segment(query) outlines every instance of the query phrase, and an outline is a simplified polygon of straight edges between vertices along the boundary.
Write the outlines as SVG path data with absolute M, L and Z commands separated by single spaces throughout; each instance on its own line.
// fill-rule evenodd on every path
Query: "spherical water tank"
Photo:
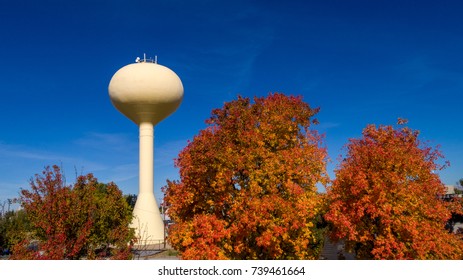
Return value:
M 179 106 L 183 98 L 183 86 L 179 77 L 170 69 L 157 63 L 147 62 L 140 62 L 125 66 L 118 70 L 113 76 L 109 84 L 108 90 L 112 104 L 123 114 L 137 124 L 144 122 L 149 122 L 155 125 L 175 111 Z

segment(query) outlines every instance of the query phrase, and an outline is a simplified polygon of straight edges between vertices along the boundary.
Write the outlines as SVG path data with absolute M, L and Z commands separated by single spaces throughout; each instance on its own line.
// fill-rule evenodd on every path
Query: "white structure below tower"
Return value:
M 111 101 L 116 108 L 139 126 L 139 192 L 133 214 L 132 228 L 135 228 L 138 241 L 138 245 L 144 245 L 159 244 L 165 240 L 164 226 L 154 194 L 154 126 L 176 110 L 179 106 L 183 98 L 183 86 L 179 77 L 167 67 L 157 64 L 157 60 L 147 60 L 145 56 L 144 59 L 137 58 L 136 63 L 125 66 L 120 69 L 113 75 L 108 89 Z

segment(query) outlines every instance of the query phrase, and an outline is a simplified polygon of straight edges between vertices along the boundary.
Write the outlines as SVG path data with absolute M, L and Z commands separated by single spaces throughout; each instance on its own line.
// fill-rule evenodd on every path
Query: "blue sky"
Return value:
M 48 165 L 57 164 L 63 166 L 68 182 L 73 182 L 77 174 L 92 172 L 102 182 L 114 181 L 126 193 L 138 193 L 138 128 L 111 105 L 107 90 L 112 75 L 120 68 L 134 61 L 137 56 L 158 56 L 158 62 L 174 70 L 182 80 L 185 90 L 184 100 L 179 110 L 155 127 L 155 193 L 159 200 L 165 180 L 179 178 L 172 160 L 193 136 L 203 129 L 212 109 L 220 107 L 240 94 L 244 96 L 263 96 L 273 92 L 300 95 L 312 106 L 321 108 L 318 130 L 326 134 L 325 141 L 331 160 L 329 168 L 331 176 L 343 147 L 349 138 L 361 136 L 362 129 L 368 124 L 394 124 L 399 116 L 408 119 L 410 127 L 421 131 L 421 138 L 432 146 L 439 145 L 452 166 L 440 173 L 443 183 L 453 184 L 463 176 L 463 133 L 461 108 L 463 101 L 463 1 L 356 0 L 292 1 L 180 1 L 94 0 L 70 1 L 0 0 L 0 201 L 17 196 L 20 188 L 28 188 L 29 179 Z

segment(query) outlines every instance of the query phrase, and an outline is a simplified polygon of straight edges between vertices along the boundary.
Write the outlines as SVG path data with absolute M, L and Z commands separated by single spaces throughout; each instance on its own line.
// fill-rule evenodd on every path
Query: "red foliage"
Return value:
M 185 259 L 303 259 L 318 258 L 320 241 L 315 222 L 321 207 L 321 199 L 316 192 L 316 183 L 326 183 L 327 177 L 325 172 L 326 152 L 321 146 L 321 138 L 316 131 L 310 129 L 314 116 L 319 110 L 311 108 L 299 98 L 280 94 L 271 94 L 265 98 L 255 98 L 253 105 L 249 99 L 240 97 L 236 100 L 225 104 L 223 108 L 214 110 L 211 117 L 207 122 L 210 126 L 199 133 L 179 155 L 176 164 L 180 169 L 181 182 L 168 182 L 165 192 L 169 215 L 176 223 L 169 232 L 169 240 Z
M 128 226 L 131 218 L 130 211 L 117 186 L 112 183 L 105 185 L 100 183 L 90 174 L 78 178 L 73 188 L 65 185 L 61 172 L 56 165 L 52 169 L 48 167 L 43 171 L 42 176 L 36 175 L 34 180 L 31 180 L 31 190 L 21 190 L 21 196 L 22 204 L 29 220 L 34 229 L 29 238 L 15 245 L 13 249 L 13 259 L 74 259 L 85 258 L 89 259 L 100 258 L 130 258 L 130 249 L 127 245 L 132 235 Z M 105 251 L 111 247 L 113 252 L 109 254 L 98 254 Z
M 348 248 L 356 252 L 359 258 L 372 259 L 460 259 L 462 255 L 462 242 L 454 235 L 447 232 L 444 227 L 451 214 L 448 203 L 439 198 L 444 192 L 444 187 L 436 171 L 444 167 L 436 163 L 442 156 L 438 150 L 428 147 L 418 140 L 418 132 L 405 127 L 396 129 L 391 126 L 383 126 L 377 127 L 370 125 L 365 128 L 362 139 L 352 139 L 347 146 L 348 152 L 336 171 L 336 178 L 328 192 L 330 210 L 324 217 L 333 226 L 332 239 L 344 239 Z

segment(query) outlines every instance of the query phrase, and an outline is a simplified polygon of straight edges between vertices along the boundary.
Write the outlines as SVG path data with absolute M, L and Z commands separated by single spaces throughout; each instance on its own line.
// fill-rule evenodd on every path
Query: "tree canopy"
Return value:
M 451 214 L 451 205 L 440 198 L 445 193 L 444 186 L 436 172 L 446 166 L 438 163 L 443 157 L 439 150 L 428 146 L 418 139 L 419 133 L 406 127 L 380 126 L 369 125 L 364 130 L 361 139 L 352 139 L 347 145 L 347 154 L 335 172 L 336 177 L 328 191 L 329 210 L 325 217 L 332 227 L 331 235 L 332 239 L 345 239 L 347 249 L 355 251 L 358 257 L 364 259 L 462 259 L 462 240 L 445 230 L 445 225 Z M 405 124 L 404 120 L 398 123 Z
M 327 157 L 321 136 L 310 127 L 317 122 L 314 117 L 320 109 L 314 109 L 297 97 L 276 93 L 260 98 L 254 98 L 254 103 L 248 98 L 240 98 L 224 104 L 223 108 L 213 110 L 212 115 L 206 122 L 209 126 L 200 132 L 181 152 L 176 160 L 176 165 L 180 170 L 180 181 L 169 181 L 165 189 L 165 199 L 169 216 L 176 222 L 169 230 L 169 240 L 173 247 L 179 251 L 183 259 L 317 259 L 321 249 L 322 235 L 317 228 L 323 198 L 317 194 L 317 184 L 326 184 L 328 179 L 325 169 Z
M 26 234 L 29 230 L 31 228 L 24 210 L 19 210 L 15 211 L 11 210 L 4 213 L 1 213 L 0 218 L 0 255 L 3 251 L 10 252 L 11 247 L 27 237 Z
M 12 259 L 78 259 L 82 258 L 91 259 L 103 258 L 126 259 L 131 257 L 130 246 L 128 245 L 133 236 L 133 232 L 129 227 L 131 219 L 131 212 L 121 192 L 114 183 L 102 184 L 91 174 L 79 176 L 74 186 L 67 186 L 60 170 L 58 166 L 48 167 L 40 175 L 36 175 L 30 183 L 31 190 L 21 190 L 21 200 L 27 219 L 31 226 L 26 238 L 14 246 Z

